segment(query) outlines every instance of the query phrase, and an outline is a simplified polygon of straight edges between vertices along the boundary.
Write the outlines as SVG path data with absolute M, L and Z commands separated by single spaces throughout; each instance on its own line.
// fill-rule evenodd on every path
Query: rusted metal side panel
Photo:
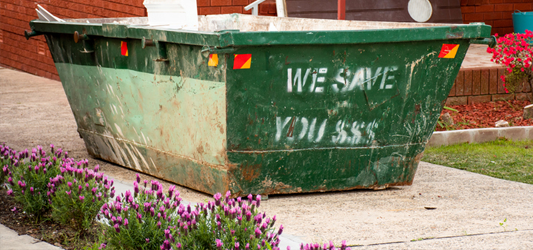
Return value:
M 76 48 L 76 44 L 69 44 L 70 41 L 49 37 L 52 50 L 67 62 L 55 62 L 78 125 L 78 130 L 82 136 L 91 155 L 202 191 L 212 193 L 227 189 L 228 183 L 226 171 L 226 91 L 225 82 L 206 80 L 205 73 L 202 80 L 192 78 L 203 73 L 197 65 L 196 60 L 202 61 L 209 56 L 202 57 L 199 47 L 168 45 L 167 52 L 171 61 L 156 61 L 158 54 L 142 49 L 135 41 L 108 39 L 96 42 L 96 52 L 84 55 L 75 52 L 70 54 L 64 48 Z M 213 68 L 209 77 L 214 80 L 224 79 L 224 61 L 219 68 Z M 121 42 L 129 42 L 128 55 L 121 55 Z M 140 72 L 128 68 L 140 68 L 154 73 Z

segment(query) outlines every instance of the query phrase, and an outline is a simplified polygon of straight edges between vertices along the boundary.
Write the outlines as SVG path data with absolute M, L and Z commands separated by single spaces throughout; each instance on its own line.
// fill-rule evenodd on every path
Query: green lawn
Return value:
M 427 147 L 422 160 L 427 162 L 456 168 L 478 173 L 498 178 L 525 183 L 533 184 L 533 141 L 514 141 L 503 139 L 497 141 L 477 144 L 465 144 L 437 147 Z

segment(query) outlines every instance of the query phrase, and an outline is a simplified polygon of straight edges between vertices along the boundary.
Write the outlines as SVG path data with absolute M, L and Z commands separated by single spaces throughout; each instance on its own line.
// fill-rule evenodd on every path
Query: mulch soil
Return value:
M 67 250 L 74 249 L 79 249 L 91 241 L 94 236 L 88 235 L 88 237 L 81 237 L 73 230 L 55 223 L 49 218 L 43 218 L 40 222 L 36 222 L 35 219 L 20 210 L 20 206 L 16 202 L 13 197 L 7 196 L 7 190 L 0 187 L 0 224 L 1 224 L 15 231 L 20 235 L 29 235 L 36 239 L 44 241 Z
M 455 124 L 447 127 L 443 127 L 437 124 L 436 131 L 456 130 L 478 128 L 491 128 L 495 127 L 495 123 L 500 120 L 504 120 L 508 122 L 510 126 L 533 126 L 533 119 L 523 119 L 523 108 L 531 103 L 529 101 L 512 100 L 508 101 L 501 101 L 464 105 L 453 105 L 449 106 L 459 112 L 443 109 L 441 115 L 448 112 L 453 119 Z

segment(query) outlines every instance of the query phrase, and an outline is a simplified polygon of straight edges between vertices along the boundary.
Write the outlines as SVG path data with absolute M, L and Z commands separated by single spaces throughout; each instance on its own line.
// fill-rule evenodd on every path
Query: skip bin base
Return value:
M 419 144 L 383 147 L 379 148 L 360 148 L 342 149 L 338 148 L 306 150 L 270 151 L 258 153 L 228 152 L 228 160 L 241 164 L 215 165 L 197 161 L 183 156 L 160 151 L 156 149 L 117 138 L 94 133 L 89 131 L 79 130 L 85 142 L 90 155 L 135 170 L 209 194 L 223 193 L 229 190 L 235 196 L 244 196 L 250 193 L 255 194 L 279 194 L 336 191 L 358 189 L 378 189 L 393 186 L 411 185 L 420 159 L 422 155 L 423 145 Z M 139 164 L 138 161 L 146 161 L 148 159 L 148 164 Z M 332 165 L 337 166 L 333 171 Z

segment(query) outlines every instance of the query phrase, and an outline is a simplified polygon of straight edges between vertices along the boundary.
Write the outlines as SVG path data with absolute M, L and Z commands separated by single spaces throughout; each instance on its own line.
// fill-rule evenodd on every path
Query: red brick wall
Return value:
M 531 90 L 529 85 L 524 82 L 516 88 L 514 93 L 506 93 L 501 78 L 502 75 L 506 75 L 506 71 L 504 67 L 498 68 L 492 67 L 490 68 L 464 69 L 460 71 L 450 92 L 447 101 L 447 105 L 459 105 L 477 103 L 495 101 L 503 99 L 508 100 L 516 99 L 519 100 L 528 100 L 531 95 Z
M 29 30 L 29 21 L 38 18 L 35 11 L 36 3 L 42 6 L 53 14 L 61 18 L 85 18 L 120 17 L 147 16 L 142 0 L 18 0 L 0 0 L 0 65 L 24 71 L 36 75 L 58 80 L 59 78 L 45 40 L 43 36 L 32 37 L 29 41 L 24 38 L 24 30 Z M 244 12 L 244 7 L 254 0 L 197 0 L 199 15 L 239 13 L 251 13 L 251 11 Z M 275 0 L 268 0 L 260 5 L 259 11 L 261 15 L 276 15 Z
M 461 10 L 464 23 L 477 22 L 483 22 L 492 26 L 492 34 L 497 33 L 501 35 L 513 32 L 513 28 L 512 13 L 516 10 L 524 12 L 533 11 L 533 0 L 461 0 Z

